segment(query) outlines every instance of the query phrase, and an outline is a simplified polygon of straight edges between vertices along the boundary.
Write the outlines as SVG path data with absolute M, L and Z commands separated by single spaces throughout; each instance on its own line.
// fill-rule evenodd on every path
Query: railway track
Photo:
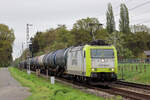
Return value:
M 116 81 L 115 84 L 120 85 L 133 87 L 147 90 L 150 90 L 150 85 L 141 84 L 128 82 L 122 81 Z
M 93 86 L 85 84 L 84 84 L 77 82 L 73 82 L 71 81 L 71 83 L 76 85 L 80 86 L 81 89 L 81 85 L 83 87 L 92 89 L 98 91 L 102 91 L 108 93 L 112 95 L 119 95 L 125 98 L 125 99 L 136 100 L 150 100 L 150 94 L 147 93 L 146 95 L 145 92 L 142 92 L 132 91 L 128 89 L 124 88 L 120 88 L 116 86 L 117 87 L 111 86 L 110 86 L 106 88 L 101 86 Z M 59 78 L 59 80 L 66 81 L 70 83 L 70 82 L 69 80 Z
M 133 100 L 149 100 L 150 99 L 150 95 L 149 94 L 145 94 L 143 91 L 143 93 L 141 92 L 131 91 L 127 89 L 120 88 L 114 87 L 109 88 L 112 90 L 105 91 L 111 93 L 109 94 L 119 95 L 125 98 Z
M 111 95 L 116 95 L 114 96 L 118 95 L 122 96 L 124 99 L 131 100 L 150 100 L 150 87 L 149 85 L 145 85 L 147 86 L 141 84 L 131 83 L 120 81 L 116 81 L 118 82 L 111 84 L 113 85 L 108 85 L 110 86 L 106 88 L 101 86 L 95 86 L 86 84 L 79 82 L 75 82 L 71 80 L 68 80 L 63 78 L 57 77 L 56 80 L 64 84 L 66 84 L 74 87 L 80 89 L 84 89 L 85 92 L 87 92 L 86 89 L 91 89 L 96 92 L 91 93 L 94 94 L 95 94 L 99 96 L 98 91 L 107 93 Z M 47 76 L 43 74 L 39 75 L 45 78 L 47 78 Z M 142 90 L 146 90 L 148 92 L 146 92 Z M 133 89 L 130 88 L 135 88 Z M 137 89 L 138 87 L 138 91 Z
M 142 96 L 142 95 L 139 97 L 141 97 L 144 98 L 146 99 L 144 100 L 150 100 L 149 95 L 150 97 L 150 85 L 146 85 L 142 84 L 134 83 L 122 81 L 117 81 L 113 84 L 112 85 L 113 87 L 117 87 L 122 89 L 127 90 L 131 92 L 135 92 L 137 94 L 144 94 L 143 95 L 143 97 Z M 142 100 L 144 99 L 142 99 L 140 99 Z

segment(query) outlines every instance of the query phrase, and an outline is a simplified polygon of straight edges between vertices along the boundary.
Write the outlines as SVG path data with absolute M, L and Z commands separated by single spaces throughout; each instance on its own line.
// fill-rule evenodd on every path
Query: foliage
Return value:
M 147 57 L 143 55 L 143 52 L 150 49 L 150 42 L 149 37 L 150 39 L 149 29 L 147 26 L 143 25 L 142 26 L 138 25 L 134 25 L 134 27 L 131 26 L 131 30 L 130 32 L 129 21 L 129 14 L 128 9 L 125 4 L 121 4 L 120 6 L 120 10 L 119 31 L 115 30 L 115 22 L 112 7 L 110 3 L 109 2 L 106 14 L 107 23 L 106 21 L 106 28 L 100 26 L 100 23 L 98 19 L 93 17 L 91 18 L 87 17 L 87 18 L 80 19 L 75 22 L 72 29 L 70 30 L 69 31 L 65 25 L 58 25 L 58 27 L 54 29 L 53 27 L 45 32 L 37 32 L 35 36 L 31 39 L 33 46 L 32 48 L 33 56 L 36 56 L 51 52 L 52 51 L 59 49 L 66 48 L 71 46 L 75 46 L 85 44 L 92 41 L 93 39 L 93 34 L 96 39 L 100 39 L 105 40 L 110 44 L 113 44 L 117 49 L 119 59 L 120 58 L 124 58 L 143 57 Z M 21 57 L 24 58 L 25 55 L 27 51 L 25 51 Z
M 15 38 L 14 33 L 15 32 L 11 29 L 8 29 L 10 28 L 6 25 L 2 24 L 0 24 L 0 66 L 6 67 L 9 66 L 13 59 L 12 58 L 12 46 Z
M 129 49 L 124 47 L 125 43 L 126 43 L 123 37 L 124 37 L 124 34 L 120 32 L 117 31 L 113 32 L 111 35 L 110 33 L 107 40 L 109 44 L 112 44 L 116 47 L 119 59 L 120 58 L 129 58 L 130 56 L 130 58 L 134 57 L 134 56 L 131 50 Z
M 92 28 L 94 35 L 96 39 L 101 39 L 106 40 L 109 44 L 113 44 L 116 48 L 118 53 L 118 57 L 121 58 L 126 58 L 141 57 L 143 54 L 144 50 L 149 50 L 150 48 L 150 39 L 149 41 L 150 35 L 146 32 L 139 32 L 127 34 L 117 31 L 112 32 L 114 33 L 109 34 L 107 29 L 101 27 L 100 29 L 97 25 L 100 24 L 97 18 L 89 18 L 88 16 L 88 18 L 77 20 L 77 21 L 74 25 L 73 29 L 69 30 L 67 29 L 65 25 L 60 25 L 55 29 L 50 29 L 45 32 L 37 32 L 34 38 L 31 39 L 33 46 L 33 50 L 34 56 L 41 55 L 58 49 L 67 48 L 67 47 L 79 45 L 92 41 L 92 37 L 90 34 L 90 32 L 91 28 Z M 21 57 L 22 58 L 24 59 L 27 51 L 25 51 Z M 91 27 L 88 25 L 91 23 L 95 23 L 95 25 Z
M 47 53 L 51 51 L 53 51 L 59 49 L 66 48 L 72 45 L 74 45 L 74 39 L 72 34 L 71 34 L 69 30 L 68 31 L 65 25 L 60 25 L 55 29 L 51 29 L 45 32 L 37 32 L 34 38 L 31 39 L 33 46 L 32 51 L 33 49 L 34 56 L 38 54 L 38 53 L 40 54 Z M 38 52 L 42 52 L 40 53 Z
M 98 34 L 98 30 L 99 32 L 100 26 L 99 27 L 100 23 L 97 18 L 92 18 L 86 17 L 88 18 L 77 20 L 77 22 L 73 25 L 73 29 L 71 31 L 72 35 L 73 34 L 76 41 L 75 42 L 76 45 L 78 45 L 89 42 L 93 40 L 92 37 L 91 30 L 93 32 L 94 36 L 97 36 Z M 93 25 L 90 25 L 91 24 Z
M 93 33 L 97 40 L 98 39 L 105 39 L 107 37 L 107 33 L 106 29 L 100 28 L 100 24 L 98 20 L 99 19 L 93 18 L 89 18 L 89 17 L 85 19 L 81 19 L 77 21 L 74 25 L 72 30 L 68 30 L 65 25 L 60 25 L 55 29 L 51 29 L 45 32 L 37 32 L 34 38 L 31 38 L 31 39 L 33 46 L 32 50 L 34 54 L 34 56 L 38 55 L 59 49 L 66 48 L 71 46 L 78 45 L 89 42 L 92 40 L 92 36 L 90 34 L 91 28 L 93 31 Z M 94 24 L 96 24 L 91 27 L 92 26 L 89 26 L 90 23 Z
M 32 74 L 28 76 L 26 72 L 19 71 L 19 70 L 15 68 L 11 68 L 9 69 L 12 75 L 16 79 L 20 82 L 21 82 L 22 85 L 30 88 L 30 92 L 32 92 L 32 95 L 27 98 L 26 100 L 104 100 L 104 98 L 95 96 L 96 95 L 87 94 L 77 89 L 75 89 L 69 86 L 63 85 L 59 83 L 57 83 L 53 85 L 51 85 L 49 81 L 44 79 L 45 78 L 40 78 Z
M 129 39 L 125 41 L 128 41 L 126 45 L 127 45 L 127 49 L 128 47 L 131 51 L 132 49 L 132 51 L 134 54 L 135 55 L 138 57 L 139 56 L 146 50 L 149 50 L 150 48 L 149 42 L 150 43 L 149 37 L 150 39 L 150 34 L 149 34 L 146 32 L 136 32 L 138 33 L 130 34 L 130 37 L 127 38 Z
M 120 32 L 128 34 L 129 32 L 130 34 L 129 20 L 129 16 L 128 9 L 125 4 L 121 4 L 120 7 L 120 15 L 119 26 Z
M 113 11 L 111 3 L 109 3 L 108 6 L 106 14 L 106 20 L 107 18 L 106 22 L 107 20 L 106 24 L 106 28 L 109 34 L 113 33 L 115 30 L 115 19 L 114 18 Z

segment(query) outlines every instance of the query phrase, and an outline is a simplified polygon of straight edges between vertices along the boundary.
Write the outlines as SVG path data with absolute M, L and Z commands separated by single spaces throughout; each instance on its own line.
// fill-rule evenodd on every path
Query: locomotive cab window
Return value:
M 114 57 L 114 53 L 113 49 L 91 49 L 91 57 L 94 58 L 100 58 L 107 57 L 105 58 L 109 57 L 107 58 L 113 58 Z

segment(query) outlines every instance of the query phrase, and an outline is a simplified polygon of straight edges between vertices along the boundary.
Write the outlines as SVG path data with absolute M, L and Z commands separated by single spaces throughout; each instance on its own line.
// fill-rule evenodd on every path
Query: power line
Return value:
M 128 9 L 128 11 L 131 11 L 138 8 L 150 3 L 150 1 L 147 1 L 143 3 L 135 6 L 135 7 Z M 118 16 L 120 14 L 118 13 L 114 16 Z
M 130 10 L 131 11 L 138 8 L 150 3 L 150 1 L 147 1 L 134 7 L 128 10 Z M 149 23 L 150 21 L 150 20 L 146 20 L 144 21 L 143 21 L 137 24 Z
M 113 7 L 113 11 L 114 11 L 118 8 L 119 8 L 122 3 L 126 4 L 126 6 L 128 2 L 132 2 L 134 0 L 124 0 L 126 1 L 122 0 L 121 0 L 117 6 L 115 7 Z M 121 13 L 118 13 L 113 15 L 116 17 L 119 17 L 117 16 Z M 104 19 L 103 18 L 103 20 L 104 20 Z
M 150 1 L 147 1 L 134 7 L 128 10 L 130 11 L 138 8 L 150 3 Z
M 119 3 L 120 4 L 113 8 L 115 9 L 119 8 L 121 3 L 127 4 L 129 1 L 131 2 L 132 0 L 124 0 L 126 1 L 121 0 L 123 1 Z

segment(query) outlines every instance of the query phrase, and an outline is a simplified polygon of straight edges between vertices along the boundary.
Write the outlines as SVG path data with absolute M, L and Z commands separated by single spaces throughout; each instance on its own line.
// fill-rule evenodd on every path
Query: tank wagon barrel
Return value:
M 43 59 L 44 65 L 45 65 L 49 67 L 54 68 L 54 63 L 53 59 L 54 55 L 54 52 L 52 52 L 50 53 L 45 56 L 45 59 Z
M 62 68 L 66 66 L 66 60 L 67 54 L 66 56 L 68 49 L 69 48 L 65 49 L 57 50 L 55 51 L 45 55 L 43 58 L 43 63 L 44 65 L 54 69 L 57 67 L 58 68 Z
M 61 67 L 65 67 L 66 65 L 66 53 L 68 49 L 60 49 L 62 50 L 57 50 L 55 53 L 54 61 L 56 68 L 57 66 Z
M 31 66 L 44 67 L 48 67 L 53 69 L 60 68 L 65 68 L 66 65 L 67 53 L 69 49 L 68 47 L 67 49 L 63 49 L 54 51 L 47 54 L 46 54 L 32 58 L 29 59 L 29 62 Z M 20 63 L 26 63 L 24 65 L 28 66 L 27 65 L 28 60 L 26 60 Z
M 41 55 L 40 57 L 39 55 L 38 61 L 38 65 L 42 67 L 44 64 L 43 63 L 43 59 L 45 55 Z

